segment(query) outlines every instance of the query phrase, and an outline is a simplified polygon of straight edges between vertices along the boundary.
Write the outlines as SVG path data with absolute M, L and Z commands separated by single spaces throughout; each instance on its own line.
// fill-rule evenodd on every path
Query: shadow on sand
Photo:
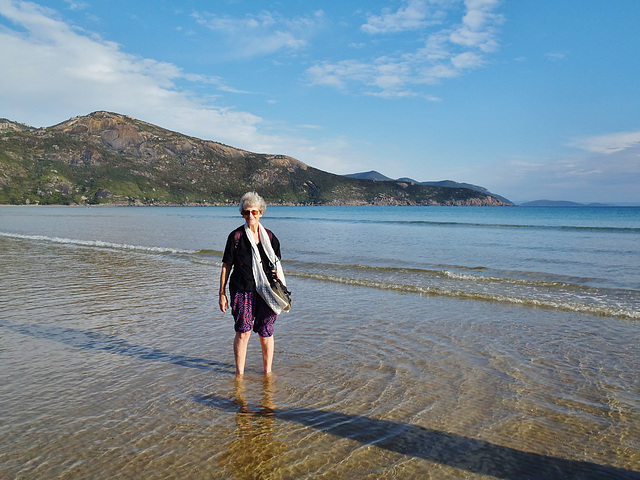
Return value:
M 200 358 L 165 352 L 156 348 L 141 346 L 130 343 L 118 337 L 93 331 L 89 331 L 46 325 L 20 325 L 0 320 L 0 326 L 21 334 L 54 341 L 80 349 L 98 351 L 119 355 L 173 364 L 179 366 L 235 375 L 235 366 L 230 364 L 218 362 Z
M 214 395 L 197 395 L 192 398 L 202 405 L 242 415 L 266 416 L 277 419 L 299 423 L 336 436 L 350 439 L 404 455 L 420 458 L 470 472 L 487 475 L 497 478 L 518 480 L 531 479 L 547 480 L 570 479 L 600 480 L 605 479 L 640 479 L 639 472 L 583 461 L 569 460 L 520 450 L 454 434 L 414 425 L 322 410 L 301 408 L 286 410 L 274 408 L 260 408 L 253 412 L 248 411 L 245 405 L 233 400 Z
M 301 408 L 285 410 L 274 408 L 270 405 L 253 412 L 230 399 L 213 395 L 195 395 L 192 399 L 203 405 L 230 412 L 295 422 L 341 437 L 346 438 L 401 454 L 415 457 L 476 473 L 488 475 L 498 478 L 518 480 L 523 479 L 579 479 L 592 480 L 601 479 L 640 480 L 640 472 L 582 461 L 570 460 L 518 450 L 484 441 L 414 425 L 322 410 Z M 168 353 L 158 349 L 136 345 L 117 337 L 96 332 L 44 325 L 17 325 L 0 319 L 0 327 L 22 334 L 59 342 L 80 349 L 97 351 L 228 374 L 235 374 L 235 366 L 200 358 Z

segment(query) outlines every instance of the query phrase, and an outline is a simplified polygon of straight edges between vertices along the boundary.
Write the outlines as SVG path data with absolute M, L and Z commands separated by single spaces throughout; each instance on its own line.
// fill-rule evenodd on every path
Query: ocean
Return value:
M 341 478 L 368 479 L 401 478 L 640 478 L 640 207 L 269 207 L 261 222 L 281 240 L 284 267 L 293 300 L 291 313 L 282 313 L 276 321 L 274 375 L 263 377 L 258 338 L 250 340 L 245 377 L 234 376 L 232 317 L 218 310 L 217 297 L 222 251 L 228 233 L 244 222 L 235 207 L 13 207 L 0 207 L 0 478 L 221 478 L 258 479 Z

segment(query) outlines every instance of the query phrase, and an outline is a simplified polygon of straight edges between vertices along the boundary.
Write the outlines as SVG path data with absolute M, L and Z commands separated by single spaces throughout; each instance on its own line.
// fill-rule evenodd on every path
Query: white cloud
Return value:
M 483 65 L 484 61 L 483 57 L 473 52 L 465 52 L 451 58 L 451 63 L 455 70 L 458 71 L 475 68 Z
M 393 13 L 386 8 L 381 15 L 373 15 L 369 16 L 367 23 L 361 26 L 362 31 L 371 34 L 392 33 L 404 31 L 420 29 L 433 24 L 438 23 L 442 20 L 443 12 L 435 8 L 426 0 L 408 0 L 406 4 Z
M 502 23 L 503 17 L 493 11 L 499 6 L 498 0 L 466 0 L 459 21 L 448 25 L 442 24 L 446 14 L 452 15 L 460 11 L 461 0 L 442 1 L 432 0 L 408 0 L 396 12 L 384 11 L 381 15 L 369 17 L 362 30 L 371 34 L 387 34 L 413 30 L 418 30 L 426 35 L 423 46 L 413 51 L 397 53 L 397 44 L 393 43 L 390 48 L 391 53 L 367 60 L 343 60 L 335 62 L 320 62 L 308 68 L 307 73 L 310 84 L 334 87 L 346 93 L 352 88 L 366 87 L 361 93 L 389 97 L 425 96 L 419 90 L 421 85 L 435 85 L 446 79 L 456 77 L 486 64 L 486 55 L 497 49 L 498 26 Z M 433 31 L 428 29 L 437 24 L 438 28 Z M 384 48 L 384 38 L 378 43 Z
M 248 57 L 271 54 L 281 50 L 289 50 L 293 51 L 301 49 L 308 45 L 308 40 L 322 25 L 324 21 L 324 12 L 316 11 L 313 15 L 290 18 L 286 18 L 279 14 L 265 11 L 258 14 L 249 14 L 241 18 L 222 16 L 206 12 L 194 13 L 193 16 L 197 22 L 214 32 L 223 36 L 228 55 L 235 58 L 239 56 Z
M 0 0 L 0 14 L 6 21 L 0 28 L 0 64 L 7 66 L 0 76 L 0 116 L 38 127 L 54 125 L 70 118 L 99 110 L 106 110 L 124 114 L 176 131 L 201 138 L 213 140 L 255 152 L 280 153 L 293 156 L 308 164 L 330 171 L 350 170 L 344 163 L 361 157 L 360 153 L 352 149 L 344 139 L 328 138 L 313 142 L 304 137 L 265 134 L 270 123 L 249 112 L 214 106 L 214 96 L 198 97 L 178 87 L 177 83 L 194 82 L 214 85 L 221 91 L 239 92 L 216 78 L 187 73 L 175 65 L 123 53 L 119 45 L 73 27 L 58 19 L 56 12 L 33 3 L 11 0 Z M 307 133 L 320 130 L 312 125 L 298 127 Z
M 496 0 L 465 0 L 466 12 L 461 23 L 452 33 L 450 37 L 452 42 L 466 47 L 477 48 L 484 52 L 489 52 L 494 51 L 497 47 L 497 43 L 495 39 L 497 25 L 501 24 L 503 20 L 503 16 L 493 13 L 493 9 L 497 8 L 499 2 Z
M 569 52 L 563 51 L 557 51 L 555 52 L 547 52 L 545 55 L 548 59 L 554 61 L 558 61 L 562 60 L 567 57 L 568 53 Z
M 88 8 L 88 4 L 84 2 L 80 2 L 73 0 L 65 0 L 65 2 L 69 4 L 69 8 L 72 10 L 83 10 L 87 8 Z
M 98 110 L 108 110 L 129 115 L 175 130 L 206 139 L 212 139 L 251 150 L 261 148 L 265 151 L 283 150 L 284 138 L 261 134 L 257 128 L 265 121 L 250 113 L 209 105 L 207 99 L 196 97 L 176 86 L 177 82 L 190 81 L 212 83 L 222 90 L 234 90 L 221 84 L 219 79 L 187 74 L 173 64 L 137 57 L 123 53 L 118 45 L 79 31 L 56 19 L 53 11 L 32 3 L 6 0 L 0 0 L 0 14 L 15 25 L 15 30 L 5 27 L 0 30 L 0 64 L 7 66 L 0 78 L 0 101 L 2 116 L 38 127 L 53 125 L 72 117 Z M 293 144 L 305 141 L 293 138 Z
M 596 202 L 610 203 L 625 202 L 633 203 L 640 202 L 640 143 L 636 143 L 625 149 L 612 152 L 593 151 L 581 152 L 568 156 L 552 158 L 526 158 L 498 161 L 491 165 L 484 165 L 472 168 L 468 175 L 477 183 L 516 202 L 542 199 L 561 200 L 568 200 L 585 203 Z
M 374 66 L 353 60 L 345 60 L 335 63 L 324 62 L 311 67 L 306 71 L 313 79 L 312 84 L 331 86 L 341 89 L 346 87 L 346 80 L 353 79 L 364 82 L 374 77 Z
M 578 148 L 592 152 L 604 154 L 610 154 L 622 151 L 636 146 L 640 146 L 640 131 L 636 132 L 622 132 L 577 139 L 571 142 L 570 145 Z

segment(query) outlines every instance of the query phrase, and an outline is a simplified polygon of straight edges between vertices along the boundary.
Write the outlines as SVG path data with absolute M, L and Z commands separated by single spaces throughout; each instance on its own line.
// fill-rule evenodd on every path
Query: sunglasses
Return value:
M 257 210 L 243 210 L 242 212 L 242 216 L 247 216 L 250 214 L 254 216 L 254 217 L 258 216 L 260 212 Z

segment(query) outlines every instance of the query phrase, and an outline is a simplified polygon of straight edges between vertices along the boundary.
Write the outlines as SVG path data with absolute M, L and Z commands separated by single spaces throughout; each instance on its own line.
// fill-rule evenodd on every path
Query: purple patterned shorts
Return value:
M 277 316 L 265 302 L 257 292 L 236 291 L 232 293 L 231 311 L 235 321 L 235 331 L 240 333 L 247 332 L 252 330 L 257 333 L 262 337 L 272 337 L 274 330 L 274 325 Z

